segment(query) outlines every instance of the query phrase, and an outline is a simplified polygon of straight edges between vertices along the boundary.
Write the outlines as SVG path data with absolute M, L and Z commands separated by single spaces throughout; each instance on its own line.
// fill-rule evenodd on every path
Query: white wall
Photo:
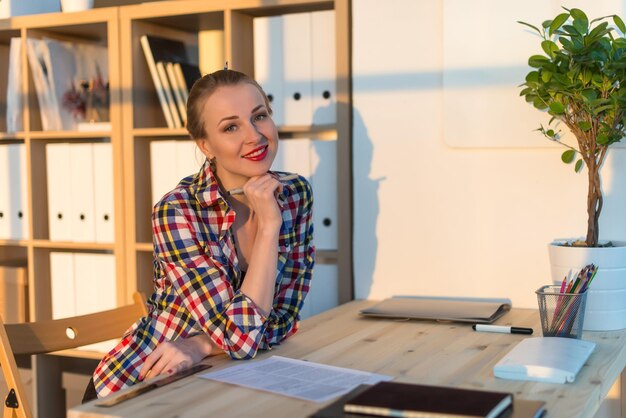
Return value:
M 514 20 L 529 20 L 536 25 L 557 15 L 560 3 L 537 0 L 518 2 L 495 0 L 353 0 L 353 63 L 355 120 L 354 143 L 354 236 L 356 298 L 381 298 L 396 294 L 509 297 L 517 307 L 537 307 L 534 291 L 551 280 L 546 245 L 555 238 L 582 236 L 586 231 L 586 173 L 574 174 L 573 167 L 560 162 L 561 149 L 547 143 L 534 129 L 546 119 L 518 96 L 520 84 L 529 69 L 525 64 L 530 47 L 540 53 L 539 41 Z M 601 220 L 601 239 L 626 239 L 626 186 L 618 184 L 626 175 L 626 149 L 613 149 L 603 171 L 604 208 Z M 566 8 L 581 4 L 591 18 L 614 13 L 624 16 L 624 5 L 618 0 L 600 0 L 588 5 L 583 1 L 564 1 Z M 459 15 L 457 7 L 468 9 Z M 469 83 L 463 85 L 465 72 Z M 463 5 L 471 2 L 474 10 Z

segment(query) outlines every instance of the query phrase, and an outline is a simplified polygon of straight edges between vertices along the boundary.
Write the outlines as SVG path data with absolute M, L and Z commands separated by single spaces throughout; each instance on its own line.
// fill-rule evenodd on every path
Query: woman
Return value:
M 102 397 L 146 378 L 182 370 L 211 354 L 225 352 L 234 359 L 253 358 L 259 349 L 267 349 L 296 332 L 299 313 L 307 293 L 314 263 L 314 248 L 312 244 L 312 196 L 310 186 L 302 176 L 280 181 L 279 173 L 268 172 L 276 154 L 278 143 L 277 129 L 271 118 L 271 110 L 267 96 L 254 80 L 237 71 L 222 70 L 205 76 L 194 84 L 188 99 L 188 131 L 207 160 L 197 175 L 184 179 L 155 205 L 152 216 L 154 249 L 154 292 L 148 301 L 149 314 L 131 327 L 116 347 L 102 360 L 94 373 L 93 380 L 98 397 Z

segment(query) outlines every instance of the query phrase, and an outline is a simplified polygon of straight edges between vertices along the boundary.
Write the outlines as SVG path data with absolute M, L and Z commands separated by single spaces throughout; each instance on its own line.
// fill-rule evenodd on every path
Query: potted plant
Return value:
M 536 108 L 552 116 L 548 124 L 538 129 L 544 136 L 566 148 L 560 159 L 565 163 L 574 163 L 575 172 L 579 172 L 586 168 L 588 177 L 587 210 L 587 231 L 585 239 L 554 242 L 549 247 L 553 280 L 560 283 L 564 276 L 592 262 L 601 267 L 587 297 L 587 310 L 584 323 L 585 330 L 601 330 L 626 328 L 626 243 L 613 241 L 604 243 L 599 241 L 599 221 L 603 203 L 600 172 L 611 146 L 620 141 L 626 133 L 626 26 L 618 15 L 607 16 L 592 20 L 580 9 L 572 8 L 543 23 L 540 27 L 524 22 L 519 22 L 537 33 L 541 39 L 543 54 L 530 56 L 528 62 L 532 69 L 527 75 L 520 94 Z M 564 142 L 558 128 L 561 124 L 566 126 L 576 139 L 575 145 Z

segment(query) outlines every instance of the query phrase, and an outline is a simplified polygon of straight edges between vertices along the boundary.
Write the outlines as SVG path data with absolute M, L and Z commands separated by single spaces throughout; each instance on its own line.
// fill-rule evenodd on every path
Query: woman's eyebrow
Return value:
M 234 115 L 230 116 L 228 116 L 223 118 L 220 120 L 219 120 L 217 125 L 219 126 L 223 121 L 230 120 L 238 119 L 238 116 Z
M 217 125 L 219 125 L 224 121 L 238 119 L 238 116 L 234 115 L 230 116 L 228 116 L 223 118 L 219 120 Z M 264 104 L 260 104 L 255 107 L 254 107 L 250 113 L 252 114 L 256 112 L 260 109 L 265 107 L 265 105 Z

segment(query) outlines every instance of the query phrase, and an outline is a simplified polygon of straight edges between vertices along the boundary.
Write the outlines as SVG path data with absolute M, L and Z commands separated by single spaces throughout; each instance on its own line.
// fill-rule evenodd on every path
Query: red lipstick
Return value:
M 245 158 L 252 161 L 256 161 L 255 162 L 264 160 L 268 153 L 268 145 L 264 145 L 254 149 L 254 150 L 243 156 L 240 158 Z

